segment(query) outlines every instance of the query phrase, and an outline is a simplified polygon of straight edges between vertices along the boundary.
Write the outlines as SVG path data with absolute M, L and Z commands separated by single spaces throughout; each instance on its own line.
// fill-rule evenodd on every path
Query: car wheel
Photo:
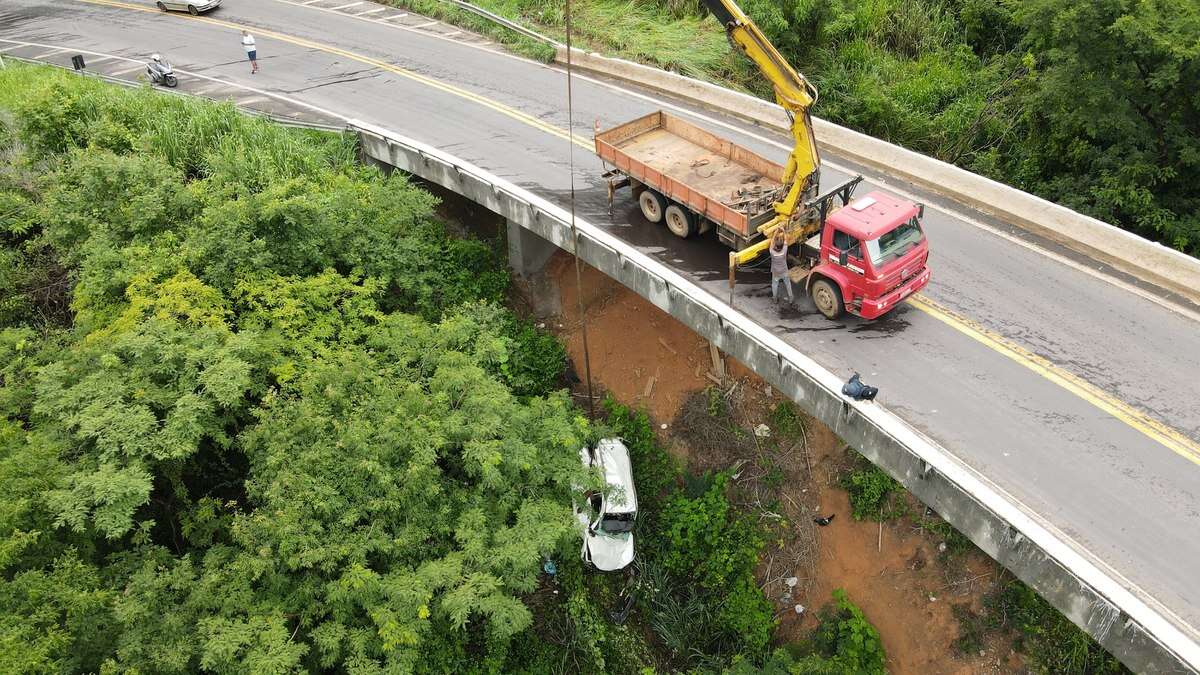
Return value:
M 639 205 L 646 220 L 652 223 L 658 223 L 662 221 L 665 208 L 665 201 L 661 195 L 651 189 L 645 189 L 639 197 Z
M 156 4 L 159 9 L 164 12 L 168 11 L 166 5 L 162 2 L 157 2 Z
M 810 293 L 816 307 L 827 319 L 835 320 L 842 314 L 844 306 L 840 291 L 835 284 L 827 279 L 822 278 L 813 282 Z
M 188 5 L 188 13 L 194 16 L 197 16 L 199 13 L 198 9 L 193 5 Z

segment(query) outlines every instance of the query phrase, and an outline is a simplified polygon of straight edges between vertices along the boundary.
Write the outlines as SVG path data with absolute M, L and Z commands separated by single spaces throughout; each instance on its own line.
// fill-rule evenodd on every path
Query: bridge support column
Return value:
M 551 256 L 558 250 L 557 246 L 531 231 L 510 220 L 507 223 L 507 237 L 509 265 L 519 276 L 526 279 L 540 273 Z
M 507 223 L 507 239 L 509 266 L 516 274 L 518 288 L 525 297 L 536 316 L 541 317 L 559 314 L 561 310 L 561 300 L 558 286 L 555 280 L 544 272 L 545 267 L 550 258 L 559 250 L 555 244 L 510 220 Z

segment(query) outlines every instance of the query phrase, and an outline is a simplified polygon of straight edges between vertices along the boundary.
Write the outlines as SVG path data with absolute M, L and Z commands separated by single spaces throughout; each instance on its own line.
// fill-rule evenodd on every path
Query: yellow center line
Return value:
M 1200 465 L 1200 445 L 1177 430 L 1155 419 L 1080 377 L 1067 371 L 1048 360 L 988 330 L 972 320 L 957 314 L 922 295 L 909 297 L 909 305 L 931 316 L 998 353 L 1023 366 L 1068 391 L 1188 460 Z
M 1171 427 L 1149 416 L 1074 374 L 990 331 L 971 320 L 956 314 L 921 295 L 908 298 L 910 305 L 1063 388 L 1190 461 L 1200 465 L 1200 444 Z M 283 42 L 336 55 L 381 69 L 449 94 L 471 101 L 554 136 L 591 150 L 593 145 L 578 136 L 495 100 L 382 61 L 329 45 L 276 32 L 203 16 L 176 14 L 173 18 L 202 22 L 239 31 L 253 29 L 256 34 Z M 78 0 L 87 3 L 149 13 L 161 13 L 157 9 L 111 0 Z
M 185 14 L 171 14 L 172 18 L 201 22 L 235 30 L 252 30 L 256 35 L 266 37 L 305 48 L 329 53 L 372 66 L 478 104 L 564 140 L 569 140 L 583 148 L 593 149 L 592 144 L 579 137 L 526 113 L 494 100 L 458 87 L 424 76 L 386 62 L 333 46 L 289 35 L 205 16 L 193 16 Z M 111 0 L 78 0 L 85 3 L 156 14 L 162 13 L 158 9 Z

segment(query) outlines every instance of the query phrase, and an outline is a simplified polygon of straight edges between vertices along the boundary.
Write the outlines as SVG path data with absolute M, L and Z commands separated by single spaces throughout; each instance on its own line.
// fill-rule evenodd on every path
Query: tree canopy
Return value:
M 0 551 L 0 662 L 5 672 L 441 672 L 500 669 L 511 641 L 533 622 L 523 598 L 535 588 L 544 557 L 577 546 L 570 486 L 584 480 L 577 452 L 592 430 L 556 386 L 563 362 L 562 348 L 499 306 L 508 278 L 490 243 L 449 237 L 432 215 L 434 199 L 399 176 L 357 165 L 351 138 L 280 128 L 221 106 L 125 91 L 40 70 L 13 68 L 0 72 L 3 151 L 11 161 L 0 172 L 0 241 L 8 267 L 0 307 Z

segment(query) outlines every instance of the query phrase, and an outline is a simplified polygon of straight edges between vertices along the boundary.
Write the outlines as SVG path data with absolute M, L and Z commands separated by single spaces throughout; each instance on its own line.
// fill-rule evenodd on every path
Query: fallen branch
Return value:
M 988 572 L 968 579 L 950 583 L 946 585 L 941 587 L 941 590 L 965 584 L 990 576 L 992 572 Z

